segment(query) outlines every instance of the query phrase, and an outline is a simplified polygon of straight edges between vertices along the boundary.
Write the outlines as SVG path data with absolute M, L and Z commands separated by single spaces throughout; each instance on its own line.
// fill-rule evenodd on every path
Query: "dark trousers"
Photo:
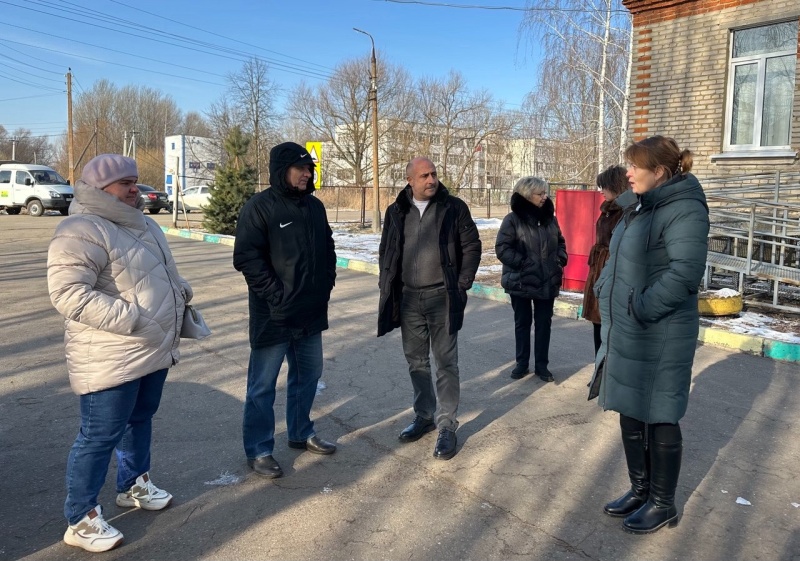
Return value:
M 414 394 L 414 410 L 416 415 L 426 419 L 434 419 L 438 428 L 448 428 L 456 431 L 458 424 L 456 418 L 460 395 L 460 387 L 458 361 L 457 332 L 449 335 L 447 323 L 448 310 L 446 288 L 418 291 L 404 289 L 401 310 L 401 330 L 404 354 L 408 363 Z M 436 389 L 434 390 L 430 359 L 432 353 L 436 368 Z
M 593 323 L 593 329 L 594 343 L 595 355 L 597 355 L 601 345 L 601 323 Z
M 511 295 L 511 302 L 514 313 L 516 352 L 516 363 L 526 368 L 529 366 L 531 349 L 530 342 L 531 325 L 534 325 L 534 370 L 537 372 L 546 370 L 549 363 L 549 347 L 551 332 L 551 326 L 555 299 L 533 299 L 518 297 Z

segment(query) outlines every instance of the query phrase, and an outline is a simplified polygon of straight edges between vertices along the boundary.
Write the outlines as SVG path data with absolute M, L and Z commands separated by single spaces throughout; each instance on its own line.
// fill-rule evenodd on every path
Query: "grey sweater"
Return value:
M 444 286 L 444 273 L 442 268 L 438 237 L 438 205 L 430 204 L 420 218 L 419 209 L 412 202 L 411 207 L 404 226 L 404 244 L 402 270 L 402 278 L 404 287 L 415 290 Z

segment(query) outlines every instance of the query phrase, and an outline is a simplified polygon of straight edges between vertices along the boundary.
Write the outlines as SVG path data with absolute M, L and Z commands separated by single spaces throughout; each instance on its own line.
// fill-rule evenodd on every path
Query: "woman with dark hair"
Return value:
M 598 189 L 603 193 L 604 201 L 600 207 L 600 215 L 596 222 L 596 238 L 588 259 L 589 271 L 584 290 L 584 296 L 582 310 L 582 317 L 592 322 L 594 330 L 594 347 L 596 356 L 600 346 L 600 315 L 597 300 L 594 295 L 593 289 L 596 281 L 603 267 L 607 263 L 609 244 L 613 230 L 622 216 L 622 209 L 617 203 L 615 199 L 627 190 L 629 186 L 625 168 L 618 165 L 608 168 L 598 175 L 596 180 Z
M 708 209 L 702 186 L 691 173 L 692 155 L 688 150 L 681 151 L 674 139 L 655 136 L 632 144 L 624 154 L 630 166 L 627 175 L 638 202 L 624 207 L 623 218 L 612 235 L 608 261 L 595 285 L 601 316 L 602 343 L 596 358 L 595 374 L 590 384 L 590 399 L 599 396 L 599 404 L 606 410 L 619 411 L 622 438 L 631 486 L 628 492 L 605 506 L 604 510 L 609 516 L 624 517 L 623 529 L 631 533 L 644 534 L 654 532 L 666 525 L 677 526 L 678 514 L 674 500 L 682 458 L 682 437 L 679 422 L 687 410 L 693 362 L 699 328 L 698 289 L 705 267 L 709 226 Z
M 497 235 L 495 250 L 499 260 L 503 263 L 501 285 L 510 296 L 514 313 L 516 352 L 516 363 L 510 378 L 519 379 L 528 374 L 531 349 L 530 340 L 531 325 L 534 325 L 534 371 L 543 382 L 553 382 L 554 378 L 548 369 L 551 326 L 555 299 L 559 292 L 567 259 L 566 243 L 555 216 L 554 206 L 547 194 L 549 184 L 539 177 L 524 177 L 516 183 L 510 202 L 511 212 L 504 218 Z

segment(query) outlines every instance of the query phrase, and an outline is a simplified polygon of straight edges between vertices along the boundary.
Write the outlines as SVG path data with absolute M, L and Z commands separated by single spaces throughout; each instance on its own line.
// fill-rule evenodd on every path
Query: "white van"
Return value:
M 28 213 L 32 216 L 41 216 L 45 210 L 59 210 L 62 215 L 67 215 L 69 206 L 74 196 L 73 189 L 66 180 L 50 167 L 40 165 L 11 163 L 0 165 L 0 210 L 5 209 L 8 214 L 12 215 L 19 214 L 23 208 L 27 208 Z

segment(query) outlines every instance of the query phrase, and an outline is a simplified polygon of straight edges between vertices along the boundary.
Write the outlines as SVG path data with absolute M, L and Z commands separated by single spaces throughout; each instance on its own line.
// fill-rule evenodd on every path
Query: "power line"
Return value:
M 3 53 L 0 53 L 0 57 L 1 56 L 19 64 L 45 72 L 56 74 L 61 74 L 61 72 L 50 70 L 44 69 L 28 63 L 19 60 L 9 56 Z
M 33 0 L 27 0 L 27 2 L 61 10 L 65 12 L 106 22 L 110 19 L 118 22 L 114 24 L 137 32 L 137 37 L 141 39 L 184 49 L 192 52 L 201 53 L 242 62 L 253 55 L 218 45 L 166 32 L 134 22 L 129 22 L 108 14 L 90 10 L 84 10 L 83 13 L 61 7 L 55 7 L 45 2 Z M 260 57 L 256 57 L 280 71 L 316 78 L 329 78 L 330 74 L 312 70 L 301 71 L 295 66 L 291 66 L 282 62 Z M 7 4 L 19 8 L 73 22 L 113 32 L 120 32 L 120 30 L 97 24 L 37 9 L 0 0 L 0 4 Z M 186 46 L 176 42 L 175 39 L 180 39 L 188 43 L 229 53 L 236 56 L 228 56 L 215 52 Z M 148 37 L 146 33 L 142 33 L 142 29 L 149 30 L 149 34 L 163 39 Z M 86 12 L 99 14 L 103 17 L 85 16 Z M 33 32 L 45 34 L 41 31 L 28 29 Z M 69 38 L 58 37 L 67 40 L 79 42 Z M 105 45 L 97 48 L 109 50 Z M 45 33 L 51 37 L 57 37 L 50 33 Z
M 31 96 L 25 96 L 13 98 L 0 99 L 0 102 L 17 101 L 15 100 L 27 99 L 56 96 L 56 95 L 60 96 L 63 92 L 59 92 L 57 93 L 43 94 Z
M 594 13 L 595 10 L 584 8 L 552 8 L 533 6 L 534 7 L 500 6 L 478 5 L 444 3 L 415 0 L 372 0 L 375 2 L 383 2 L 410 5 L 417 5 L 458 9 L 470 9 L 483 10 L 504 11 L 537 12 Z M 622 13 L 627 14 L 629 10 L 611 9 L 611 13 Z
M 12 126 L 40 125 L 61 124 L 67 124 L 63 121 L 52 121 L 48 122 L 42 122 L 20 123 L 5 123 L 5 125 Z
M 60 54 L 66 54 L 72 57 L 100 62 L 137 70 L 188 80 L 219 86 L 224 86 L 224 84 L 203 80 L 196 78 L 180 76 L 173 73 L 163 72 L 124 64 L 117 62 L 113 62 L 97 58 L 71 53 L 65 53 L 61 51 L 36 45 L 32 45 L 27 43 L 19 43 L 31 47 Z M 70 40 L 78 43 L 124 54 L 128 54 L 121 51 L 117 51 L 105 47 L 101 47 L 80 41 L 74 40 Z M 149 60 L 166 64 L 168 63 L 145 57 L 137 57 L 134 55 L 129 55 L 145 60 Z M 11 25 L 1 22 L 0 22 L 0 25 Z M 50 34 L 49 36 L 61 38 Z M 0 42 L 5 42 L 4 40 L 0 39 Z M 207 72 L 204 73 L 212 74 Z
M 51 90 L 52 91 L 59 91 L 55 88 L 48 86 L 32 82 L 20 80 L 4 74 L 0 73 L 0 77 L 3 77 L 10 80 L 24 85 Z
M 250 47 L 275 54 L 286 58 L 296 60 L 305 64 L 313 65 L 326 70 L 333 71 L 334 69 L 320 64 L 284 54 L 248 43 L 194 26 L 156 14 L 128 4 L 115 0 L 108 0 L 114 3 L 124 6 L 130 9 L 136 10 L 158 18 L 215 36 L 241 44 Z

